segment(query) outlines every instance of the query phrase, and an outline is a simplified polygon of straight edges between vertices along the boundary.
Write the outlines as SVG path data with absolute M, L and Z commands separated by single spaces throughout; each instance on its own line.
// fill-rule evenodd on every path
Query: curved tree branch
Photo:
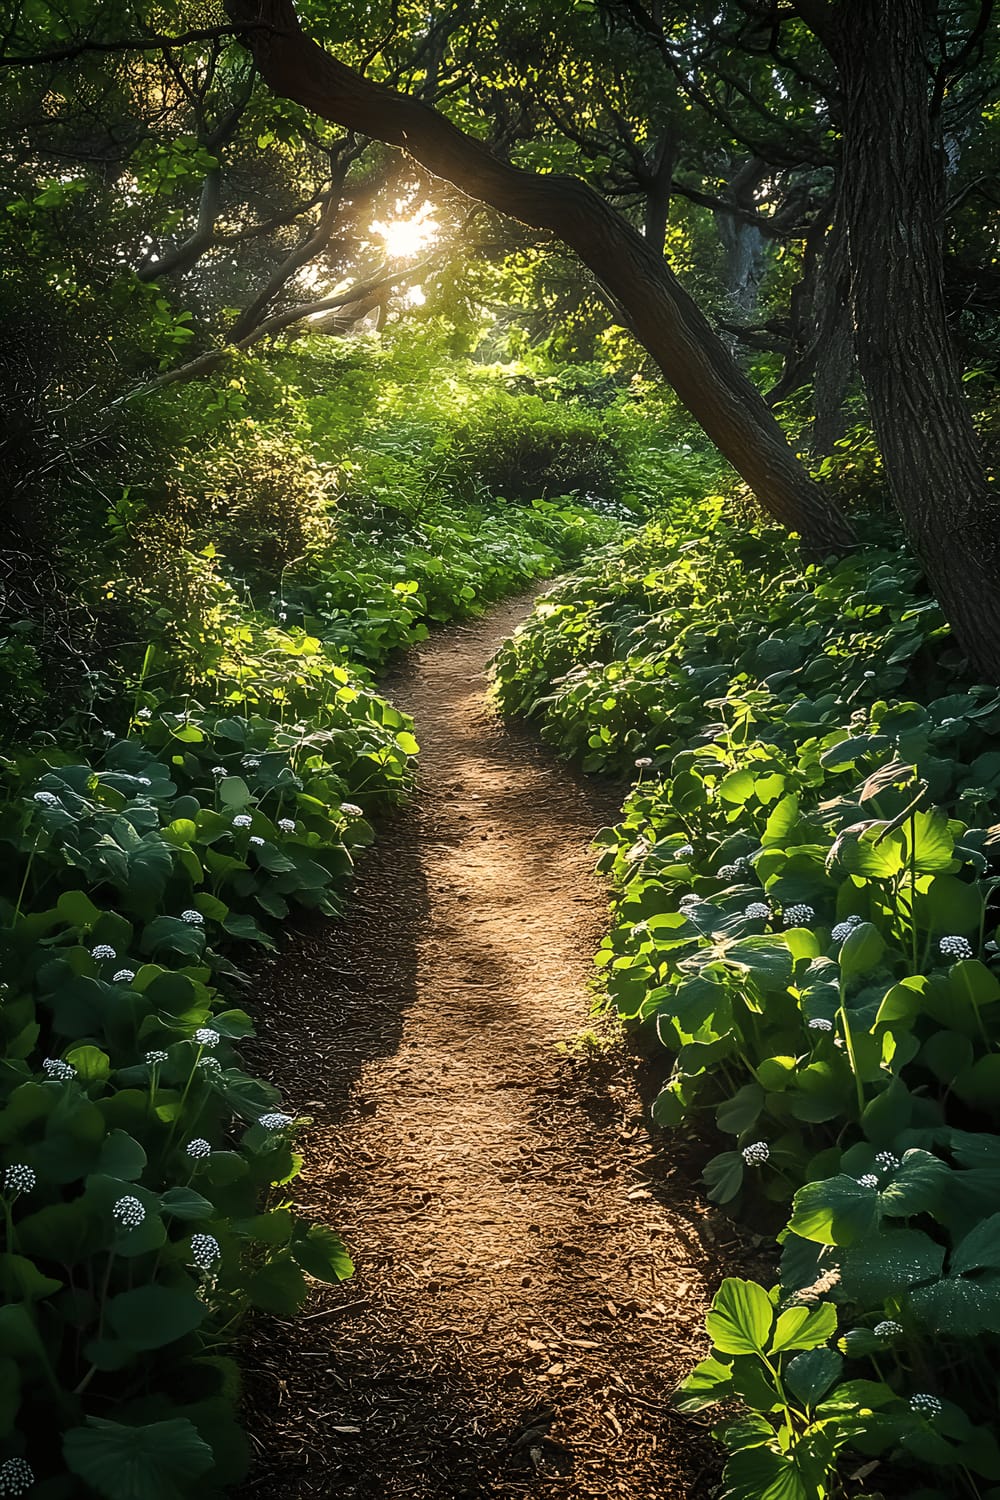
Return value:
M 572 177 L 531 173 L 503 162 L 478 141 L 423 103 L 367 80 L 322 49 L 302 32 L 291 0 L 225 0 L 230 19 L 247 27 L 246 39 L 263 78 L 273 91 L 333 122 L 404 149 L 431 172 L 506 215 L 549 232 L 571 246 L 613 297 L 625 320 L 651 354 L 680 399 L 774 517 L 800 533 L 810 546 L 826 550 L 851 543 L 852 530 L 833 502 L 809 478 L 790 448 L 776 419 L 656 250 L 584 182 Z

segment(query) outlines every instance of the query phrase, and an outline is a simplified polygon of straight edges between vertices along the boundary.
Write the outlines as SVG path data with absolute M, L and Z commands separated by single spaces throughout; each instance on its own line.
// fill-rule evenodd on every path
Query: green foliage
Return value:
M 908 558 L 874 544 L 838 563 L 805 568 L 774 533 L 737 535 L 717 517 L 709 532 L 682 515 L 602 554 L 552 592 L 497 658 L 496 691 L 504 708 L 537 717 L 545 737 L 592 769 L 635 770 L 621 823 L 600 833 L 600 867 L 614 878 L 614 923 L 597 956 L 609 998 L 627 1026 L 661 1046 L 668 1073 L 652 1114 L 664 1127 L 707 1117 L 733 1144 L 709 1161 L 704 1176 L 715 1202 L 783 1216 L 781 1284 L 774 1292 L 727 1282 L 707 1322 L 715 1351 L 681 1389 L 685 1410 L 739 1397 L 752 1411 L 719 1431 L 731 1450 L 724 1495 L 820 1497 L 840 1492 L 836 1475 L 843 1451 L 920 1466 L 942 1495 L 991 1494 L 1000 1479 L 990 1369 L 1000 1354 L 1000 1273 L 995 1246 L 1000 1175 L 1000 983 L 996 958 L 995 825 L 1000 804 L 1000 693 L 956 681 L 949 635 Z M 800 1355 L 768 1343 L 774 1317 L 785 1330 L 810 1307 L 824 1311 L 823 1338 Z

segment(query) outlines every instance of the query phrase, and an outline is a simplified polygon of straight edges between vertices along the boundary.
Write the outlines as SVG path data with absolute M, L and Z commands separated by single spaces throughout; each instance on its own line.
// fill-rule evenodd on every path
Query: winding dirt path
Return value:
M 422 746 L 420 794 L 365 859 L 358 894 L 343 923 L 316 925 L 259 976 L 262 1044 L 254 1059 L 316 1123 L 305 1135 L 306 1167 L 298 1195 L 304 1210 L 338 1226 L 356 1253 L 357 1275 L 343 1287 L 318 1289 L 304 1319 L 293 1324 L 260 1318 L 248 1349 L 248 1424 L 259 1461 L 243 1495 L 271 1500 L 456 1500 L 460 1497 L 685 1500 L 711 1493 L 716 1456 L 704 1429 L 669 1413 L 664 1398 L 701 1350 L 706 1278 L 717 1279 L 711 1225 L 691 1188 L 692 1171 L 648 1138 L 631 1064 L 615 1051 L 566 1052 L 589 1023 L 589 963 L 605 922 L 606 898 L 592 872 L 591 837 L 614 813 L 617 800 L 567 771 L 525 735 L 502 726 L 484 702 L 484 662 L 531 605 L 522 597 L 475 624 L 444 629 L 413 654 L 390 686 L 396 701 L 413 714 Z

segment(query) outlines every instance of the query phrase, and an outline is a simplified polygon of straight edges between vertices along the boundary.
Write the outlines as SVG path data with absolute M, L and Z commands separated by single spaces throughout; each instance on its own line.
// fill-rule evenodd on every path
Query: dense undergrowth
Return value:
M 600 835 L 600 867 L 614 878 L 613 927 L 597 957 L 611 1001 L 628 1028 L 664 1056 L 668 1076 L 652 1112 L 663 1127 L 706 1121 L 731 1142 L 705 1168 L 710 1197 L 778 1239 L 780 1283 L 770 1290 L 733 1278 L 724 1281 L 707 1322 L 713 1348 L 678 1393 L 682 1411 L 735 1402 L 744 1408 L 719 1430 L 730 1451 L 722 1493 L 729 1500 L 805 1500 L 829 1495 L 1000 1496 L 1000 1451 L 995 1430 L 1000 1324 L 1000 992 L 996 937 L 996 824 L 1000 810 L 1000 693 L 962 680 L 948 631 L 913 562 L 872 522 L 867 545 L 842 561 L 808 568 L 780 533 L 735 527 L 705 508 L 685 511 L 593 559 L 553 591 L 497 658 L 497 692 L 504 710 L 532 715 L 546 739 L 593 770 L 631 771 L 635 779 L 619 824 Z
M 250 944 L 273 946 L 276 925 L 298 909 L 337 913 L 356 849 L 370 841 L 379 814 L 406 795 L 418 746 L 410 722 L 379 693 L 372 674 L 396 649 L 557 567 L 616 532 L 619 523 L 563 496 L 513 505 L 477 474 L 465 486 L 451 418 L 395 400 L 373 415 L 392 370 L 383 354 L 320 349 L 225 384 L 166 392 L 144 403 L 147 442 L 132 452 L 133 472 L 113 490 L 96 457 L 85 482 L 107 486 L 110 505 L 83 504 L 81 475 L 65 465 L 49 495 L 67 524 L 51 570 L 77 579 L 78 593 L 38 612 L 25 590 L 6 601 L 4 681 L 8 735 L 0 765 L 0 963 L 0 1195 L 5 1225 L 0 1267 L 0 1492 L 57 1500 L 86 1495 L 155 1500 L 221 1492 L 245 1473 L 248 1451 L 235 1416 L 240 1376 L 228 1346 L 248 1308 L 293 1315 L 313 1278 L 335 1281 L 351 1273 L 347 1251 L 330 1227 L 304 1222 L 294 1210 L 296 1107 L 240 1065 L 240 1042 L 253 1033 L 253 989 L 240 967 Z M 566 423 L 549 414 L 546 453 L 561 452 L 565 481 L 576 431 L 588 423 L 570 410 Z M 430 439 L 453 460 L 444 480 L 427 463 Z M 81 615 L 103 663 L 81 646 Z M 80 649 L 59 659 L 63 635 Z

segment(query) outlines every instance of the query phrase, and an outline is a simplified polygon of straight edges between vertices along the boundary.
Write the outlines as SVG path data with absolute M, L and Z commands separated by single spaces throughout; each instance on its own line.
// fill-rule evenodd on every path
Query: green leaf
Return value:
M 774 1308 L 765 1290 L 758 1284 L 739 1278 L 726 1278 L 715 1297 L 706 1319 L 706 1329 L 716 1349 L 731 1354 L 761 1353 L 766 1349 L 774 1317 Z
M 354 1267 L 345 1245 L 339 1236 L 326 1226 L 319 1224 L 312 1224 L 303 1236 L 297 1235 L 292 1244 L 292 1252 L 299 1266 L 309 1275 L 321 1281 L 336 1284 L 349 1278 L 353 1273 Z
M 212 1467 L 212 1450 L 188 1419 L 178 1418 L 140 1426 L 129 1426 L 90 1416 L 85 1427 L 72 1428 L 63 1438 L 63 1453 L 69 1469 L 106 1500 L 180 1500 L 193 1494 L 192 1484 Z
M 839 959 L 841 971 L 846 980 L 868 972 L 878 964 L 884 952 L 885 944 L 877 929 L 870 923 L 863 922 L 854 927 L 840 948 Z
M 201 1324 L 208 1310 L 206 1305 L 191 1293 L 150 1283 L 117 1295 L 108 1302 L 108 1320 L 113 1331 L 131 1348 L 137 1350 L 151 1350 L 161 1348 L 187 1335 Z
M 732 1390 L 732 1371 L 730 1366 L 711 1357 L 699 1363 L 679 1387 L 672 1398 L 671 1404 L 678 1410 L 685 1413 L 697 1412 L 728 1397 Z
M 817 1500 L 817 1491 L 806 1487 L 794 1461 L 791 1457 L 764 1446 L 754 1446 L 740 1451 L 732 1455 L 726 1465 L 718 1500 Z
M 99 1172 L 124 1181 L 135 1181 L 140 1178 L 147 1162 L 146 1151 L 133 1137 L 123 1130 L 115 1128 L 108 1136 L 102 1145 L 97 1168 Z
M 795 1195 L 789 1227 L 798 1236 L 824 1244 L 848 1245 L 877 1229 L 880 1218 L 879 1193 L 843 1173 L 833 1177 L 804 1185 Z
M 952 1253 L 949 1272 L 954 1276 L 978 1269 L 1000 1269 L 1000 1212 L 985 1218 L 963 1238 Z
M 910 1287 L 940 1276 L 945 1250 L 921 1230 L 904 1227 L 888 1229 L 850 1248 L 842 1261 L 840 1291 L 842 1296 L 864 1308 L 880 1305 L 886 1298 L 900 1294 Z
M 929 1331 L 960 1339 L 974 1338 L 985 1330 L 995 1333 L 1000 1332 L 1000 1274 L 980 1277 L 953 1276 L 943 1279 L 930 1286 L 917 1288 L 910 1295 L 910 1305 L 914 1313 Z
M 184 1221 L 192 1221 L 210 1219 L 215 1215 L 214 1205 L 206 1198 L 189 1187 L 177 1186 L 168 1189 L 161 1195 L 161 1207 L 163 1212 L 169 1216 Z
M 247 1286 L 247 1295 L 253 1306 L 281 1317 L 290 1317 L 298 1311 L 307 1296 L 307 1285 L 301 1269 L 288 1251 L 281 1251 L 251 1277 Z
M 770 1352 L 774 1354 L 797 1349 L 807 1350 L 826 1343 L 836 1330 L 837 1322 L 836 1309 L 832 1303 L 823 1303 L 816 1307 L 798 1306 L 792 1307 L 781 1313 L 777 1321 Z
M 787 1364 L 784 1370 L 784 1381 L 800 1402 L 807 1407 L 814 1407 L 839 1377 L 843 1368 L 843 1358 L 839 1353 L 827 1347 L 814 1347 L 798 1355 Z
M 743 1185 L 745 1164 L 741 1153 L 733 1151 L 718 1154 L 706 1164 L 703 1173 L 703 1178 L 709 1189 L 708 1196 L 713 1202 L 727 1203 L 736 1197 Z

